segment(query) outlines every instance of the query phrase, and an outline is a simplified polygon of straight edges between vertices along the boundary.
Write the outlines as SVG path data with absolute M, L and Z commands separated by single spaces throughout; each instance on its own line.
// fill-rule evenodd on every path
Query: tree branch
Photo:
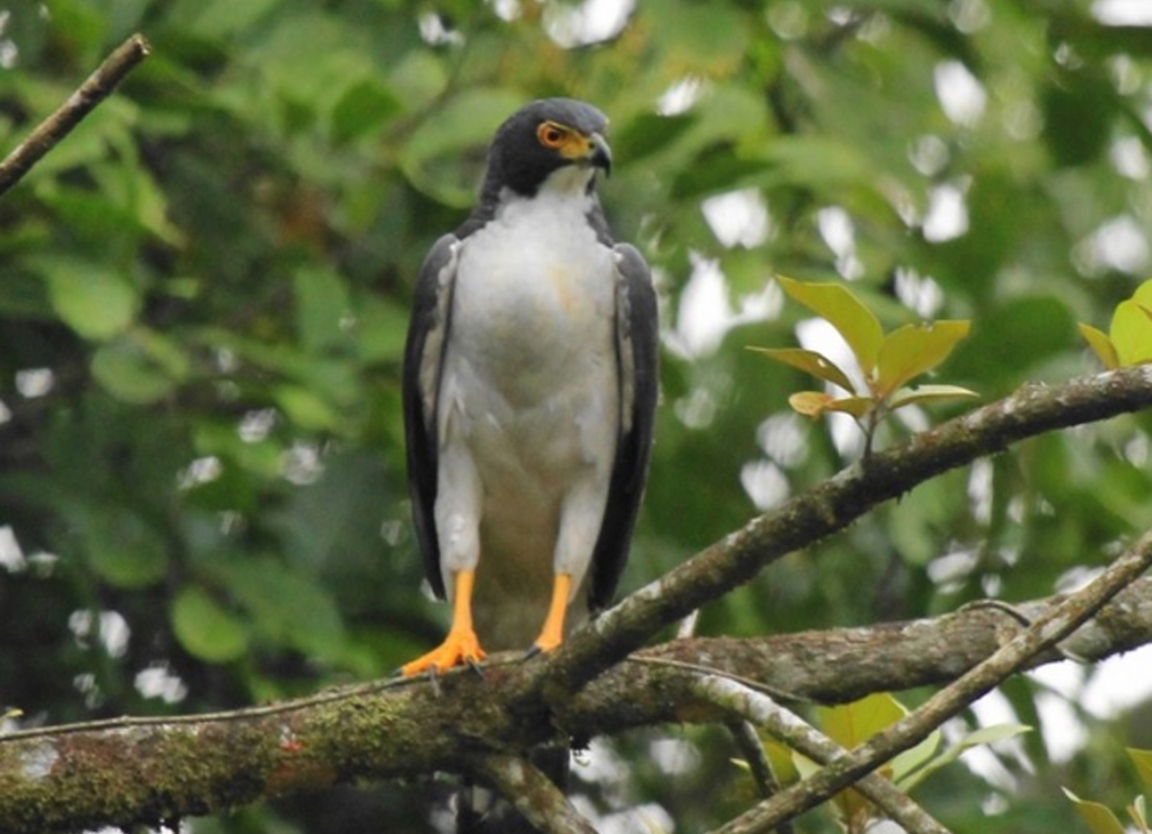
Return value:
M 1152 367 L 1124 369 L 1054 387 L 1029 386 L 1006 399 L 922 434 L 901 448 L 878 454 L 760 518 L 634 595 L 576 635 L 552 657 L 531 663 L 492 662 L 481 679 L 469 671 L 442 677 L 443 697 L 433 697 L 427 682 L 392 682 L 323 693 L 300 701 L 223 715 L 150 721 L 135 719 L 19 733 L 0 739 L 0 830 L 11 832 L 69 830 L 201 814 L 294 790 L 358 778 L 389 778 L 443 771 L 468 772 L 481 755 L 522 751 L 556 737 L 557 726 L 574 735 L 604 734 L 656 723 L 727 721 L 730 717 L 693 689 L 702 671 L 756 679 L 755 685 L 829 701 L 954 678 L 996 650 L 1005 633 L 1029 643 L 1043 629 L 1041 648 L 1051 643 L 1052 609 L 1036 602 L 1036 627 L 1022 631 L 1020 622 L 993 609 L 963 610 L 940 620 L 749 641 L 724 639 L 673 641 L 600 675 L 660 627 L 746 580 L 774 558 L 839 530 L 879 502 L 943 471 L 1048 429 L 1101 419 L 1152 404 Z M 1133 589 L 1141 603 L 1109 605 L 1096 620 L 1096 638 L 1075 638 L 1073 652 L 1090 657 L 1152 639 L 1152 595 L 1146 582 Z M 855 750 L 835 763 L 848 762 L 822 781 L 822 790 L 868 771 Z M 797 802 L 791 788 L 770 801 Z
M 846 754 L 843 748 L 793 713 L 776 704 L 771 698 L 724 677 L 710 675 L 699 678 L 694 687 L 701 697 L 763 728 L 773 737 L 812 760 L 826 765 Z M 948 830 L 885 778 L 872 772 L 858 780 L 853 787 L 870 800 L 909 834 L 951 834 Z M 776 826 L 786 821 L 781 819 Z
M 648 649 L 602 676 L 553 714 L 514 717 L 508 709 L 523 675 L 540 674 L 541 665 L 520 663 L 518 653 L 495 657 L 481 679 L 469 671 L 442 677 L 443 696 L 435 698 L 427 682 L 394 680 L 326 691 L 307 698 L 234 712 L 163 719 L 131 718 L 28 730 L 0 737 L 0 832 L 65 831 L 207 813 L 295 790 L 357 779 L 414 777 L 437 770 L 472 772 L 477 751 L 527 749 L 553 736 L 556 724 L 575 735 L 609 734 L 671 722 L 727 722 L 731 716 L 695 690 L 701 675 L 742 676 L 754 686 L 785 689 L 798 698 L 829 702 L 851 700 L 873 691 L 890 691 L 953 680 L 1024 630 L 1019 621 L 991 608 L 971 607 L 936 619 L 743 640 L 721 637 L 678 640 Z M 1145 578 L 1122 593 L 1064 644 L 1077 654 L 1096 659 L 1152 642 L 1152 578 Z M 1063 597 L 1017 605 L 1026 616 L 1038 617 Z M 1062 659 L 1058 652 L 1037 655 L 1037 662 Z
M 483 757 L 476 767 L 478 773 L 488 779 L 504 799 L 510 802 L 542 834 L 596 834 L 595 830 L 572 806 L 568 799 L 546 775 L 525 758 L 497 754 Z
M 1123 588 L 1137 579 L 1152 563 L 1152 532 L 1148 532 L 1105 571 L 1081 589 L 1042 615 L 1028 628 L 988 658 L 891 727 L 885 729 L 811 776 L 793 785 L 736 819 L 716 830 L 716 834 L 767 834 L 779 823 L 819 804 L 904 750 L 920 742 L 945 721 L 1027 664 L 1029 660 L 1069 635 Z
M 151 53 L 151 46 L 144 36 L 138 33 L 130 37 L 104 60 L 101 64 L 57 110 L 37 126 L 28 137 L 13 150 L 0 164 L 0 196 L 8 191 L 49 151 L 54 147 L 90 112 L 104 99 L 110 95 L 121 81 L 142 61 Z
M 772 561 L 838 532 L 879 504 L 904 493 L 932 477 L 1008 447 L 1011 443 L 1057 429 L 1101 420 L 1152 406 L 1152 366 L 1125 368 L 1055 386 L 1028 384 L 1008 397 L 919 434 L 901 446 L 877 453 L 845 470 L 811 490 L 762 515 L 633 594 L 572 637 L 550 658 L 548 674 L 537 686 L 557 692 L 574 692 L 642 645 L 660 631 L 706 603 L 748 581 Z M 526 701 L 534 700 L 539 692 L 532 690 L 523 693 Z

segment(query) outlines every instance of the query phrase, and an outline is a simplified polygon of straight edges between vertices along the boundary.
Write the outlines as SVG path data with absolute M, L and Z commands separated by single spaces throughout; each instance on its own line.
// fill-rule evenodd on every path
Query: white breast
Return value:
M 482 640 L 485 608 L 520 609 L 537 630 L 547 605 L 561 509 L 574 484 L 598 483 L 606 495 L 619 431 L 619 390 L 615 349 L 615 270 L 612 249 L 598 241 L 583 215 L 588 203 L 582 195 L 541 192 L 534 200 L 511 200 L 494 220 L 464 241 L 456 277 L 449 340 L 440 387 L 440 445 L 466 451 L 482 486 L 481 550 L 475 604 Z M 600 516 L 586 519 L 586 554 L 573 570 L 578 582 L 583 576 L 600 523 Z M 501 626 L 524 627 L 501 620 Z M 444 479 L 454 474 L 442 469 Z
M 496 219 L 465 242 L 458 270 L 452 322 L 452 343 L 473 362 L 475 372 L 500 391 L 514 407 L 530 406 L 564 386 L 566 377 L 611 356 L 614 303 L 614 272 L 610 249 L 598 242 L 583 215 L 585 202 L 566 195 L 547 195 L 532 199 L 509 203 Z

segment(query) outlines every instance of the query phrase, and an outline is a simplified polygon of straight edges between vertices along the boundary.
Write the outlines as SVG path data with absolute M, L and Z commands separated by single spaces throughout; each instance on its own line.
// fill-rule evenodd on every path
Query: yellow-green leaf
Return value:
M 885 396 L 905 385 L 909 381 L 943 362 L 960 340 L 968 335 L 970 322 L 952 320 L 906 325 L 890 333 L 884 340 L 879 350 L 877 364 L 877 382 L 879 396 Z
M 1006 723 L 977 729 L 963 738 L 960 742 L 944 750 L 921 765 L 915 772 L 901 780 L 900 787 L 907 792 L 930 775 L 958 759 L 961 754 L 974 747 L 1005 740 L 1031 730 L 1029 726 Z
M 799 369 L 838 386 L 849 392 L 855 393 L 855 388 L 845 372 L 829 359 L 818 352 L 799 348 L 772 348 L 750 347 L 749 350 L 761 353 L 777 361 Z
M 1136 795 L 1133 801 L 1126 809 L 1139 831 L 1143 834 L 1149 834 L 1150 830 L 1146 808 L 1146 803 L 1144 795 Z
M 902 389 L 896 392 L 888 401 L 888 407 L 893 410 L 904 406 L 919 403 L 936 402 L 946 400 L 979 396 L 976 392 L 960 386 L 939 384 L 928 384 L 909 389 Z
M 869 374 L 876 365 L 879 351 L 884 338 L 881 326 L 875 315 L 846 287 L 837 283 L 806 283 L 777 275 L 778 282 L 787 295 L 831 323 L 847 342 L 865 373 Z
M 819 724 L 827 735 L 843 747 L 850 749 L 865 741 L 873 735 L 902 719 L 907 711 L 890 693 L 874 693 L 852 703 L 831 707 L 818 707 Z
M 923 772 L 921 769 L 931 761 L 938 751 L 943 739 L 943 735 L 939 730 L 935 730 L 919 743 L 893 758 L 891 762 L 892 780 L 906 793 L 910 791 L 912 786 L 917 784 Z
M 1152 750 L 1144 750 L 1132 748 L 1128 748 L 1127 752 L 1132 759 L 1136 767 L 1139 777 L 1146 787 L 1152 790 Z
M 856 418 L 861 418 L 867 414 L 876 407 L 876 401 L 869 397 L 858 397 L 854 396 L 834 399 L 827 405 L 827 410 L 846 413 Z
M 1147 308 L 1152 308 L 1152 278 L 1142 282 L 1133 293 L 1132 300 L 1142 305 Z
M 1108 335 L 1099 329 L 1087 324 L 1079 324 L 1079 332 L 1100 359 L 1106 369 L 1111 370 L 1121 366 L 1116 349 Z
M 1116 350 L 1119 365 L 1128 366 L 1142 363 L 1152 359 L 1152 325 L 1141 303 L 1133 298 L 1120 303 L 1114 312 L 1110 329 L 1110 339 Z
M 1063 788 L 1063 792 L 1074 805 L 1083 820 L 1093 834 L 1124 834 L 1124 827 L 1110 809 L 1099 803 L 1081 799 L 1067 788 Z
M 808 417 L 818 417 L 826 411 L 833 400 L 832 396 L 824 392 L 812 391 L 802 391 L 792 394 L 789 398 L 789 405 L 797 412 Z

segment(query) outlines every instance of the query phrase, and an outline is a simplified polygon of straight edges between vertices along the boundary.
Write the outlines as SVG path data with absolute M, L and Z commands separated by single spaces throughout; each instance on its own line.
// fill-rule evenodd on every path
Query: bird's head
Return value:
M 506 188 L 521 196 L 533 197 L 544 187 L 590 190 L 594 186 L 596 169 L 610 172 L 612 156 L 604 135 L 607 124 L 604 114 L 589 104 L 567 98 L 551 98 L 533 102 L 514 113 L 499 128 L 490 147 L 485 190 L 497 193 Z

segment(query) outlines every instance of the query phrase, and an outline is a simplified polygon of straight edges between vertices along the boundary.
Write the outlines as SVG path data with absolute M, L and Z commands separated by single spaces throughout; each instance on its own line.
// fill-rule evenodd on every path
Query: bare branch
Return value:
M 488 779 L 504 799 L 508 800 L 525 818 L 543 834 L 596 834 L 595 829 L 578 813 L 560 790 L 545 774 L 526 759 L 514 756 L 494 754 L 482 758 L 476 768 L 479 773 Z
M 144 36 L 138 33 L 131 36 L 106 59 L 56 111 L 38 125 L 27 138 L 14 149 L 0 164 L 0 196 L 8 191 L 49 151 L 54 147 L 90 112 L 104 99 L 110 95 L 121 81 L 142 61 L 151 53 L 151 46 Z
M 823 768 L 815 774 L 790 787 L 717 830 L 715 834 L 767 834 L 780 822 L 819 804 L 904 750 L 916 745 L 941 724 L 1024 666 L 1039 653 L 1054 646 L 1092 616 L 1110 599 L 1152 565 L 1152 532 L 1148 532 L 1105 571 L 1081 589 L 1041 616 L 1028 628 L 982 663 L 936 694 L 909 715 Z
M 775 794 L 780 788 L 780 783 L 764 748 L 757 734 L 755 725 L 743 717 L 729 722 L 729 729 L 749 768 L 761 798 L 767 798 Z M 789 820 L 778 825 L 775 834 L 794 834 L 794 829 Z M 717 706 L 723 706 L 720 702 Z
M 795 714 L 775 703 L 771 698 L 726 678 L 712 675 L 701 678 L 695 686 L 700 696 L 762 727 L 775 738 L 818 763 L 827 764 L 846 755 L 846 751 L 829 738 Z M 948 830 L 885 778 L 873 773 L 862 778 L 852 786 L 870 800 L 909 834 L 951 834 Z
M 857 463 L 810 491 L 757 518 L 632 595 L 576 634 L 550 660 L 548 678 L 539 682 L 541 688 L 574 692 L 652 638 L 656 633 L 706 603 L 748 581 L 772 561 L 842 529 L 882 502 L 900 495 L 932 477 L 1008 447 L 1011 443 L 1056 429 L 1101 420 L 1152 406 L 1152 366 L 1138 366 L 1075 380 L 1056 387 L 1030 383 L 1008 397 L 919 434 L 904 445 L 872 455 L 866 462 Z M 534 690 L 523 693 L 528 702 L 537 695 Z

